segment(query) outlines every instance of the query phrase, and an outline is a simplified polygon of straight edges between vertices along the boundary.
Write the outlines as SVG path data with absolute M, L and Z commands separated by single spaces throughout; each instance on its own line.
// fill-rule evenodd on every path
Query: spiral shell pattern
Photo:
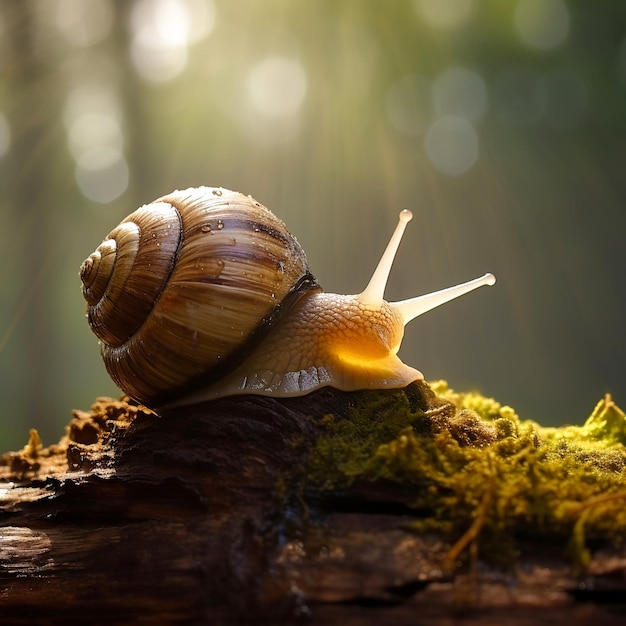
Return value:
M 320 289 L 310 271 L 304 251 L 279 218 L 249 196 L 219 188 L 200 187 L 174 192 L 138 209 L 119 224 L 83 263 L 80 270 L 89 324 L 100 340 L 102 356 L 109 374 L 125 393 L 146 405 L 156 407 L 217 379 L 237 366 L 284 312 L 290 309 L 305 292 Z

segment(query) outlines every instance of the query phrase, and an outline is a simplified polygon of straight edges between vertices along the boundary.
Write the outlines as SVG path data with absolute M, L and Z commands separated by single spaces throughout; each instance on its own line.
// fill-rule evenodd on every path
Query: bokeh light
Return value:
M 65 100 L 63 110 L 63 120 L 65 127 L 68 132 L 80 117 L 87 114 L 98 115 L 119 121 L 122 116 L 122 104 L 118 95 L 112 86 L 92 79 L 87 79 L 69 91 Z
M 81 153 L 76 163 L 75 176 L 82 193 L 89 199 L 99 203 L 109 203 L 116 199 L 126 190 L 129 180 L 129 171 L 127 163 L 120 151 L 108 146 L 94 146 Z
M 522 40 L 530 46 L 543 50 L 547 50 L 555 47 L 562 43 L 568 35 L 570 19 L 568 8 L 562 0 L 519 0 L 515 12 L 515 24 Z
M 466 119 L 450 115 L 440 118 L 431 125 L 426 134 L 424 144 L 427 155 L 431 163 L 439 172 L 452 176 L 457 176 L 468 170 L 475 162 L 478 157 L 479 149 L 479 138 L 472 124 Z
M 105 115 L 98 113 L 85 113 L 76 119 L 71 125 L 68 132 L 68 145 L 71 153 L 76 160 L 86 151 L 95 146 L 107 146 L 120 152 L 123 148 L 123 137 L 121 128 L 116 118 L 112 116 Z
M 114 201 L 127 189 L 129 182 L 129 168 L 124 153 L 124 139 L 121 115 L 121 104 L 118 96 L 111 85 L 95 82 L 86 82 L 70 92 L 65 102 L 63 118 L 67 134 L 68 148 L 75 161 L 75 170 L 74 174 L 77 185 L 85 197 L 97 203 L 104 204 Z
M 470 121 L 474 122 L 483 117 L 487 109 L 488 99 L 486 83 L 479 73 L 462 67 L 450 67 L 441 72 L 435 80 L 432 90 L 432 94 L 435 110 L 440 117 L 448 115 L 462 117 Z
M 215 26 L 215 11 L 213 2 L 209 0 L 138 0 L 133 7 L 130 23 L 132 32 L 131 57 L 137 71 L 141 77 L 148 81 L 158 83 L 170 81 L 180 75 L 188 64 L 188 45 L 199 42 L 209 35 Z
M 252 67 L 248 75 L 247 86 L 251 105 L 256 112 L 263 116 L 272 117 L 291 116 L 298 112 L 303 103 L 307 88 L 307 82 L 304 70 L 300 64 L 295 60 L 279 56 L 273 56 L 261 60 Z

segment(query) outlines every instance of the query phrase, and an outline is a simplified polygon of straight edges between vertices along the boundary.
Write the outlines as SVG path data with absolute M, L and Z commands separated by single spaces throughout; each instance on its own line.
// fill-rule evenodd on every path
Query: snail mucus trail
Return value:
M 403 209 L 397 226 L 367 287 L 357 295 L 324 293 L 311 272 L 304 251 L 280 219 L 251 197 L 221 188 L 200 187 L 176 191 L 138 209 L 121 222 L 82 265 L 80 271 L 89 324 L 99 340 L 107 372 L 126 394 L 151 408 L 194 403 L 230 395 L 255 394 L 283 397 L 303 395 L 326 385 L 345 390 L 400 388 L 424 377 L 420 371 L 403 363 L 397 356 L 406 324 L 417 316 L 484 285 L 494 285 L 492 273 L 443 290 L 397 302 L 384 301 L 384 292 L 391 267 L 411 212 Z

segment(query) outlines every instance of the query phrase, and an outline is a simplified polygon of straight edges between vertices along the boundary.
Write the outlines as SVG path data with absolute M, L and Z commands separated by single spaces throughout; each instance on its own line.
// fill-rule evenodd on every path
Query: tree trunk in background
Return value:
M 155 174 L 167 160 L 167 155 L 158 154 L 154 148 L 151 114 L 153 109 L 152 98 L 159 98 L 159 90 L 157 86 L 153 91 L 141 80 L 135 71 L 130 57 L 129 24 L 130 14 L 134 4 L 124 0 L 115 0 L 116 17 L 113 24 L 111 53 L 119 70 L 120 83 L 119 93 L 122 100 L 125 122 L 124 135 L 125 151 L 130 169 L 129 191 L 125 196 L 128 200 L 128 214 L 159 195 L 160 179 L 155 181 Z
M 14 0 L 5 4 L 3 9 L 6 20 L 3 36 L 8 39 L 5 48 L 10 54 L 5 66 L 8 70 L 3 80 L 5 111 L 11 127 L 12 145 L 6 160 L 8 170 L 7 187 L 2 193 L 10 214 L 10 223 L 15 228 L 11 241 L 16 251 L 16 263 L 7 277 L 13 284 L 15 313 L 18 317 L 11 340 L 20 343 L 20 349 L 12 351 L 19 356 L 11 365 L 16 378 L 34 380 L 41 390 L 52 378 L 48 375 L 56 358 L 51 352 L 49 319 L 54 287 L 46 280 L 56 254 L 61 252 L 55 236 L 57 224 L 55 187 L 62 182 L 55 173 L 65 149 L 61 132 L 61 106 L 62 82 L 36 51 L 36 25 L 30 1 Z M 21 397 L 21 405 L 11 412 L 18 417 L 45 413 L 46 407 L 41 398 L 49 396 L 48 392 L 26 394 Z M 20 427 L 25 431 L 30 424 L 22 423 Z
M 89 413 L 77 412 L 61 444 L 42 451 L 34 434 L 25 450 L 0 457 L 0 477 L 3 481 L 0 542 L 0 622 L 15 624 L 182 624 L 310 624 L 348 626 L 354 624 L 468 624 L 472 625 L 583 624 L 623 625 L 623 615 L 611 611 L 611 603 L 624 609 L 626 556 L 607 552 L 604 570 L 577 575 L 568 565 L 561 552 L 528 538 L 520 540 L 522 556 L 513 570 L 497 571 L 474 559 L 468 567 L 446 574 L 441 566 L 451 546 L 442 536 L 412 532 L 408 526 L 420 514 L 410 507 L 417 487 L 378 480 L 334 492 L 301 488 L 306 459 L 321 428 L 313 415 L 345 416 L 359 395 L 324 389 L 303 398 L 278 400 L 264 397 L 239 397 L 173 410 L 160 417 L 123 402 L 101 399 Z M 414 384 L 408 397 L 413 406 L 425 411 L 441 405 L 427 385 Z
M 140 191 L 151 188 L 156 198 L 155 185 L 150 183 L 155 167 L 150 130 L 150 117 L 144 97 L 153 95 L 137 77 L 129 60 L 128 16 L 135 3 L 120 1 L 113 2 L 116 13 L 111 36 L 97 46 L 73 49 L 41 15 L 54 16 L 56 8 L 26 0 L 9 0 L 2 5 L 3 40 L 2 52 L 8 55 L 2 62 L 2 107 L 11 127 L 11 148 L 2 161 L 0 176 L 4 230 L 0 243 L 8 242 L 7 263 L 0 270 L 2 309 L 0 313 L 0 350 L 6 342 L 5 361 L 0 371 L 7 388 L 19 388 L 27 381 L 37 381 L 38 393 L 22 393 L 18 406 L 10 405 L 18 398 L 9 394 L 5 401 L 6 416 L 13 416 L 3 426 L 12 440 L 30 428 L 36 416 L 67 409 L 68 394 L 57 363 L 66 356 L 64 352 L 66 327 L 62 323 L 66 277 L 71 276 L 79 294 L 78 266 L 90 249 L 87 245 L 71 264 L 71 274 L 61 273 L 59 261 L 84 231 L 86 209 L 98 206 L 81 194 L 74 176 L 75 165 L 67 146 L 67 134 L 63 124 L 63 109 L 68 93 L 83 83 L 100 83 L 118 96 L 123 110 L 124 147 L 130 169 L 130 184 L 119 219 L 153 197 L 146 198 Z M 108 232 L 103 228 L 92 235 L 95 243 Z M 115 225 L 116 217 L 105 221 L 109 229 Z M 103 213 L 116 209 L 102 206 Z M 108 65 L 113 71 L 101 73 Z

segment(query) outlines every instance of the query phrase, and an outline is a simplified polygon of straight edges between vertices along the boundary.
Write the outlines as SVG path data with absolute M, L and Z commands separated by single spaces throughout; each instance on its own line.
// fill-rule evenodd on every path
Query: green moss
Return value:
M 413 407 L 406 392 L 368 392 L 345 420 L 327 414 L 323 421 L 323 430 L 307 463 L 307 488 L 325 491 L 344 490 L 356 481 L 383 481 L 411 488 L 408 504 L 416 513 L 411 528 L 417 532 L 436 530 L 447 535 L 452 544 L 445 566 L 452 568 L 470 544 L 479 545 L 482 556 L 493 561 L 509 561 L 519 546 L 519 536 L 560 541 L 578 564 L 585 565 L 591 557 L 586 545 L 591 538 L 612 543 L 623 541 L 626 535 L 626 416 L 608 397 L 601 401 L 582 427 L 544 428 L 532 421 L 521 420 L 512 408 L 475 393 L 456 393 L 441 380 L 430 387 L 444 401 L 428 411 Z

